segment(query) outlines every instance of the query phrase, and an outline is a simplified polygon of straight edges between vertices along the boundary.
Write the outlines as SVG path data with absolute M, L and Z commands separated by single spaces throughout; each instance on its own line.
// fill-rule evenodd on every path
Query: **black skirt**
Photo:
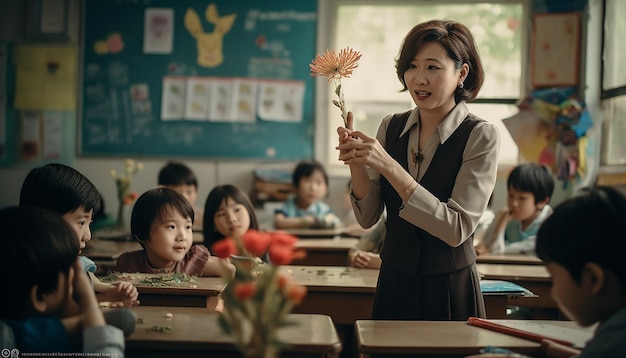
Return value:
M 475 264 L 455 272 L 435 275 L 420 276 L 385 268 L 384 262 L 379 275 L 372 317 L 373 319 L 386 320 L 465 320 L 469 317 L 486 317 L 484 302 L 480 287 L 479 277 Z

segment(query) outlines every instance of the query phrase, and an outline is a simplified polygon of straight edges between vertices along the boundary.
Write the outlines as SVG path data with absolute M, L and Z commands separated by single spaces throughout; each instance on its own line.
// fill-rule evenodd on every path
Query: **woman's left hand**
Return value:
M 391 160 L 391 158 L 376 138 L 371 137 L 360 131 L 353 131 L 348 133 L 344 127 L 342 132 L 338 130 L 340 137 L 340 144 L 335 148 L 340 151 L 339 160 L 343 160 L 345 164 L 362 164 L 366 165 L 380 173 L 380 171 Z

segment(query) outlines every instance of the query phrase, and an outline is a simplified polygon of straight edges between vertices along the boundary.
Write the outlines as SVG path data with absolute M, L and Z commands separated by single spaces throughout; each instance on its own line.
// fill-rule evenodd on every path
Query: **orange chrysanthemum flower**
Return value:
M 341 110 L 342 117 L 344 121 L 344 126 L 347 126 L 347 112 L 345 108 L 345 102 L 341 84 L 341 78 L 349 78 L 358 66 L 358 62 L 362 54 L 348 47 L 336 53 L 332 50 L 327 50 L 321 57 L 318 53 L 310 65 L 311 73 L 312 76 L 326 76 L 329 84 L 331 81 L 335 83 L 335 93 L 339 99 L 331 102 Z

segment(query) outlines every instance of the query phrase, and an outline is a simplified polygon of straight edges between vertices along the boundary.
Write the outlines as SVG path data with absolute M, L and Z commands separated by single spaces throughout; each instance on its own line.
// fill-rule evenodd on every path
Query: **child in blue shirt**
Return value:
M 275 211 L 275 216 L 274 225 L 276 229 L 315 228 L 333 228 L 342 225 L 341 221 L 332 211 L 328 204 L 324 203 L 322 199 L 327 196 L 329 183 L 327 174 L 323 166 L 319 163 L 315 161 L 302 161 L 296 167 L 292 176 L 292 183 L 295 189 L 295 195 L 287 200 L 282 207 Z
M 3 294 L 3 302 L 0 306 L 0 317 L 5 325 L 3 334 L 12 335 L 12 346 L 18 349 L 20 353 L 31 352 L 72 352 L 105 353 L 109 356 L 124 357 L 124 335 L 120 329 L 106 324 L 104 317 L 87 276 L 78 260 L 79 243 L 74 232 L 61 216 L 48 210 L 35 207 L 10 207 L 0 210 L 0 223 L 3 233 L 0 237 L 0 241 L 3 248 L 3 257 L 0 263 L 3 284 L 11 292 Z
M 498 213 L 485 232 L 481 243 L 475 246 L 478 255 L 487 253 L 500 254 L 534 254 L 535 238 L 540 225 L 552 212 L 549 202 L 554 188 L 554 177 L 548 168 L 542 165 L 534 163 L 525 163 L 517 166 L 510 173 L 507 180 L 507 207 Z

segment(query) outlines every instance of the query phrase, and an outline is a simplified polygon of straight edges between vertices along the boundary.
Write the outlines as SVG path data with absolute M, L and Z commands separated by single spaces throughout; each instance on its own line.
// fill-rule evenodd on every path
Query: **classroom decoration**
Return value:
M 333 100 L 332 103 L 339 108 L 344 122 L 344 126 L 347 127 L 347 112 L 345 108 L 345 102 L 341 84 L 341 79 L 350 77 L 354 69 L 358 68 L 358 62 L 362 56 L 361 53 L 347 47 L 336 53 L 332 50 L 327 50 L 321 57 L 318 53 L 316 56 L 309 66 L 310 66 L 312 76 L 326 76 L 329 83 L 332 81 L 335 86 L 335 90 L 338 100 Z
M 550 88 L 535 90 L 521 101 L 519 105 L 520 112 L 514 116 L 504 119 L 503 122 L 518 146 L 523 160 L 542 164 L 551 168 L 558 179 L 567 180 L 584 176 L 586 169 L 586 133 L 593 125 L 593 121 L 584 104 L 578 96 L 576 87 L 563 87 L 561 88 Z
M 130 191 L 130 187 L 132 183 L 132 177 L 143 168 L 143 164 L 140 162 L 136 162 L 131 159 L 126 159 L 124 174 L 118 176 L 117 170 L 113 169 L 110 172 L 111 177 L 114 178 L 117 190 L 118 204 L 118 209 L 116 219 L 116 229 L 121 231 L 125 230 L 124 209 L 127 206 L 131 204 L 137 199 L 138 195 L 136 192 Z
M 537 14 L 533 16 L 533 33 L 531 51 L 531 79 L 533 88 L 563 86 L 574 86 L 578 85 L 580 47 L 580 30 L 581 16 L 579 12 L 569 12 L 567 13 L 555 13 Z
M 284 0 L 261 1 L 253 0 L 212 0 L 207 2 L 194 0 L 153 0 L 147 1 L 85 0 L 81 19 L 83 27 L 79 58 L 78 100 L 71 102 L 80 104 L 77 116 L 80 155 L 88 156 L 172 156 L 222 160 L 235 159 L 296 160 L 313 157 L 315 129 L 314 106 L 315 80 L 311 77 L 307 66 L 316 52 L 317 0 L 300 1 Z M 56 77 L 63 71 L 64 63 L 60 62 Z
M 236 342 L 236 346 L 245 357 L 277 357 L 284 345 L 277 339 L 277 330 L 282 327 L 296 324 L 287 317 L 294 306 L 300 303 L 306 294 L 306 287 L 292 283 L 286 276 L 278 273 L 278 265 L 288 264 L 295 258 L 301 257 L 305 252 L 294 250 L 294 246 L 298 239 L 294 236 L 281 232 L 262 232 L 250 230 L 241 237 L 225 238 L 213 244 L 212 250 L 218 257 L 230 259 L 236 267 L 235 278 L 226 277 L 227 284 L 222 294 L 224 306 L 219 319 L 220 325 L 224 332 L 233 336 Z M 260 262 L 259 256 L 268 256 L 271 264 Z

